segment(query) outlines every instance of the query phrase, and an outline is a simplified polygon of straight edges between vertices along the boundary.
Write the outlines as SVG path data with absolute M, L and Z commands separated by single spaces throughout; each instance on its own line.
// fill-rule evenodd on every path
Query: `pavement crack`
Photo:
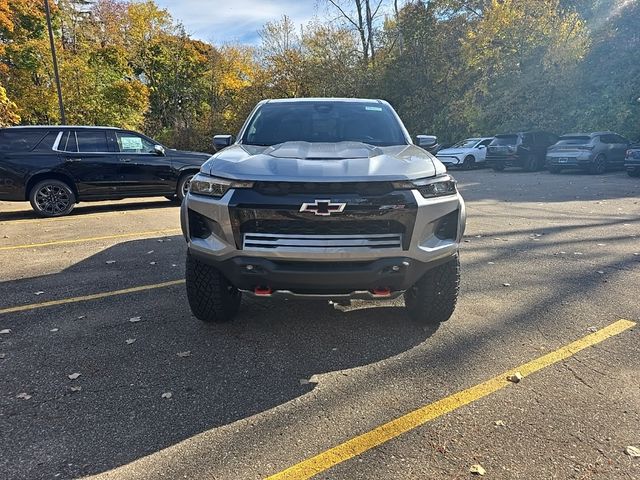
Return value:
M 586 386 L 591 389 L 593 389 L 593 387 L 582 378 L 569 364 L 565 362 L 564 365 L 573 375 L 576 379 Z

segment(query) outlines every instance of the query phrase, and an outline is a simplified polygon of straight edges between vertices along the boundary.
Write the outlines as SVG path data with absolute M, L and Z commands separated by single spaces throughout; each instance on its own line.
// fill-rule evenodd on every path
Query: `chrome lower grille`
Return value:
M 252 233 L 245 233 L 243 237 L 243 250 L 272 250 L 276 249 L 291 250 L 333 250 L 337 249 L 341 251 L 350 250 L 393 249 L 402 249 L 402 234 L 393 233 L 389 234 L 332 235 L 299 235 Z

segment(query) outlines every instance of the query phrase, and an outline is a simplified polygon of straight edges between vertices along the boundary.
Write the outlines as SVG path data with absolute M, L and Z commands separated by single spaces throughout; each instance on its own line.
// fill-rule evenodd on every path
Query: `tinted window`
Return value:
M 557 145 L 582 145 L 587 144 L 591 142 L 591 137 L 587 136 L 563 136 L 558 139 Z
M 478 145 L 481 146 L 487 146 L 494 140 L 492 139 L 487 139 L 483 141 Z
M 400 125 L 390 108 L 386 105 L 375 102 L 335 102 L 319 101 L 317 102 L 303 102 L 269 103 L 262 105 L 252 118 L 242 139 L 242 143 L 257 145 L 272 145 L 290 141 L 327 142 L 353 141 L 382 146 L 407 144 Z
M 612 135 L 607 134 L 605 135 L 601 135 L 600 137 L 600 141 L 603 143 L 608 144 L 615 143 L 612 137 Z
M 154 144 L 143 138 L 141 136 L 126 132 L 117 132 L 116 134 L 118 146 L 121 152 L 132 153 L 152 153 L 154 150 Z
M 59 132 L 57 131 L 49 131 L 45 136 L 38 144 L 33 150 L 39 152 L 44 152 L 52 150 L 55 141 L 58 136 Z
M 104 131 L 96 131 L 78 130 L 76 134 L 78 149 L 81 152 L 107 152 L 109 151 L 107 143 L 106 135 Z
M 64 132 L 58 147 L 58 150 L 70 152 L 78 152 L 77 146 L 77 142 L 76 135 L 74 131 Z
M 614 143 L 627 144 L 629 143 L 628 140 L 621 136 L 616 134 L 612 134 L 614 135 L 611 135 L 613 142 Z
M 11 130 L 4 130 L 0 131 L 0 151 L 11 152 L 24 152 L 31 151 L 43 138 L 47 134 L 48 130 L 32 129 L 13 129 Z
M 467 139 L 453 145 L 451 148 L 473 148 L 479 140 L 480 139 L 474 138 L 470 138 L 472 139 Z
M 516 135 L 498 135 L 491 141 L 491 145 L 501 146 L 510 145 L 516 145 L 518 140 L 518 136 Z

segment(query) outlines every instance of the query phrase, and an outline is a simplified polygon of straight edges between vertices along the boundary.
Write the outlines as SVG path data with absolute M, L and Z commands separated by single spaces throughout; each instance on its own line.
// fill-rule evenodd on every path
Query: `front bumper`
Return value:
M 625 170 L 629 172 L 640 172 L 640 159 L 631 159 L 633 160 L 626 159 L 624 165 Z
M 181 206 L 181 226 L 191 254 L 220 270 L 236 288 L 250 291 L 262 287 L 299 294 L 345 294 L 382 288 L 397 291 L 406 290 L 427 271 L 455 255 L 464 231 L 466 215 L 464 202 L 459 194 L 426 200 L 417 190 L 387 193 L 367 198 L 357 195 L 325 194 L 291 194 L 284 196 L 263 195 L 249 190 L 231 190 L 219 199 L 189 193 Z M 302 203 L 315 201 L 321 198 L 348 204 L 342 214 L 321 217 L 299 210 Z M 313 234 L 297 227 L 318 226 Z M 398 238 L 397 242 L 386 241 L 387 234 Z M 278 234 L 278 228 L 286 229 L 286 233 Z
M 463 164 L 464 160 L 456 156 L 438 156 L 437 154 L 436 158 L 442 163 L 446 166 L 458 166 Z

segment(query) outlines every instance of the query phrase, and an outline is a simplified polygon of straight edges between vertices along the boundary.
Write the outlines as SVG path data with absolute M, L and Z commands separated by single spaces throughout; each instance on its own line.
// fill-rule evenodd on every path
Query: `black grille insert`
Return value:
M 253 189 L 264 195 L 312 194 L 321 194 L 325 195 L 338 194 L 358 194 L 364 196 L 369 196 L 384 195 L 393 191 L 393 186 L 391 182 L 256 182 Z

